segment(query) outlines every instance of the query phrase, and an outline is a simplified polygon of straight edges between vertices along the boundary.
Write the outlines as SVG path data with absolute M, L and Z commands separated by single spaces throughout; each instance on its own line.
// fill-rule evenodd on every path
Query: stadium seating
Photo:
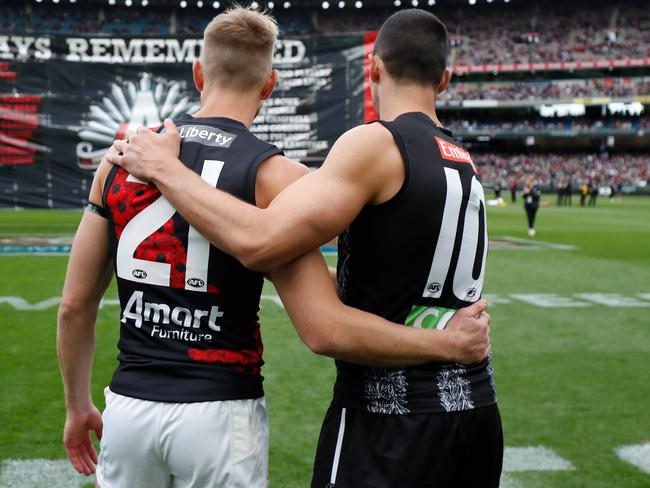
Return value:
M 544 153 L 522 154 L 512 154 L 508 155 L 491 153 L 479 154 L 474 153 L 474 159 L 479 167 L 483 180 L 487 182 L 492 182 L 518 179 L 523 185 L 523 179 L 529 175 L 533 175 L 542 184 L 552 188 L 561 178 L 568 177 L 576 183 L 585 183 L 591 181 L 601 185 L 618 185 L 646 186 L 650 176 L 650 155 L 594 153 L 581 154 Z
M 595 78 L 567 80 L 544 80 L 489 82 L 452 83 L 442 95 L 441 100 L 495 99 L 501 100 L 570 99 L 577 97 L 622 97 L 645 96 L 650 95 L 650 78 L 641 77 L 633 78 L 608 78 Z
M 650 144 L 650 120 L 637 106 L 650 103 L 650 67 L 641 65 L 632 69 L 565 68 L 538 72 L 531 70 L 515 74 L 507 72 L 468 72 L 456 78 L 439 100 L 440 119 L 462 138 L 476 155 L 487 181 L 531 172 L 549 186 L 559 175 L 569 174 L 580 180 L 595 178 L 603 182 L 613 179 L 624 184 L 645 186 L 649 175 L 650 157 L 634 153 Z M 632 0 L 620 3 L 603 0 L 574 0 L 569 3 L 554 0 L 542 2 L 441 2 L 428 8 L 445 20 L 450 33 L 450 64 L 457 66 L 586 61 L 606 61 L 645 58 L 647 64 L 647 47 L 650 43 L 650 10 L 644 0 Z M 214 14 L 223 10 L 224 2 L 215 10 L 209 1 L 200 9 L 191 1 L 186 9 L 171 3 L 155 7 L 134 6 L 99 4 L 52 5 L 48 2 L 16 2 L 0 9 L 0 24 L 4 32 L 53 33 L 92 33 L 138 35 L 176 34 L 198 36 Z M 271 11 L 278 19 L 282 36 L 366 31 L 376 29 L 397 7 L 372 5 L 355 9 L 349 1 L 342 10 L 335 1 L 328 9 L 305 8 L 306 4 L 296 1 L 294 6 L 286 8 L 277 1 Z M 585 104 L 587 112 L 551 118 L 540 117 L 540 105 L 567 104 Z M 609 100 L 636 105 L 639 112 L 617 113 L 608 107 Z M 566 136 L 571 131 L 583 137 L 579 144 Z M 509 147 L 491 143 L 508 139 Z M 491 142 L 473 143 L 489 136 Z M 561 151 L 579 151 L 572 154 L 554 153 Z
M 621 5 L 603 0 L 578 0 L 568 4 L 564 2 L 545 2 L 543 9 L 538 2 L 520 2 L 516 4 L 470 4 L 455 2 L 428 7 L 447 23 L 451 37 L 451 62 L 460 65 L 492 63 L 517 63 L 639 58 L 647 57 L 647 46 L 650 41 L 650 12 L 643 0 L 633 0 Z M 165 6 L 147 7 L 115 5 L 99 8 L 95 5 L 58 6 L 35 4 L 33 8 L 17 5 L 3 7 L 0 19 L 3 31 L 64 32 L 166 33 L 200 33 L 213 15 L 219 11 L 212 8 L 185 8 Z M 347 7 L 344 13 L 333 4 L 329 10 L 299 8 L 283 9 L 279 2 L 271 12 L 278 17 L 283 34 L 329 33 L 373 30 L 396 8 L 372 7 L 357 9 Z M 576 3 L 584 7 L 578 9 Z

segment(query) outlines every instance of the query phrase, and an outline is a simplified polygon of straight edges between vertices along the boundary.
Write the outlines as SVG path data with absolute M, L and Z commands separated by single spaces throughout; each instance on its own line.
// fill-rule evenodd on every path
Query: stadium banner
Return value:
M 0 35 L 0 207 L 24 208 L 79 208 L 85 205 L 95 169 L 104 153 L 116 138 L 122 138 L 141 126 L 156 127 L 166 118 L 194 112 L 199 107 L 199 97 L 192 80 L 191 63 L 201 53 L 202 39 L 194 37 L 94 37 L 79 35 Z M 278 85 L 271 99 L 264 103 L 252 129 L 256 135 L 283 148 L 287 156 L 311 166 L 319 166 L 335 140 L 346 130 L 364 121 L 364 61 L 366 50 L 363 33 L 345 35 L 284 38 L 278 41 L 273 63 L 280 73 Z

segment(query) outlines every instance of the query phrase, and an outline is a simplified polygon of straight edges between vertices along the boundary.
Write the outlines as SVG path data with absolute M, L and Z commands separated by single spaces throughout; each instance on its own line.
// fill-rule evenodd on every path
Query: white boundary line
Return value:
M 623 461 L 634 466 L 645 473 L 650 474 L 650 442 L 639 444 L 621 446 L 615 449 L 616 455 Z
M 542 308 L 579 308 L 597 306 L 601 306 L 613 308 L 650 308 L 650 293 L 638 293 L 634 296 L 628 296 L 617 293 L 595 293 L 583 294 L 579 293 L 566 296 L 552 293 L 532 293 L 524 294 L 517 293 L 508 295 L 502 295 L 486 294 L 485 296 L 490 306 L 517 304 L 524 304 Z M 51 297 L 32 303 L 19 296 L 0 296 L 0 307 L 5 304 L 21 311 L 42 311 L 59 305 L 61 297 Z M 281 308 L 285 308 L 279 296 L 274 294 L 266 294 L 261 296 L 261 300 L 271 302 Z M 107 306 L 119 306 L 119 300 L 115 298 L 103 298 L 100 304 L 100 308 Z
M 85 485 L 95 483 L 95 476 L 87 477 L 76 472 L 68 460 L 48 460 L 44 459 L 22 460 L 6 459 L 0 465 L 0 488 L 79 488 Z

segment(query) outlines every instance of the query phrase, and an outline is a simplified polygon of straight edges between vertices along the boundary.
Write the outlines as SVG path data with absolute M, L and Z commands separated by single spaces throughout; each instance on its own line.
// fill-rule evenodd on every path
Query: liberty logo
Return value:
M 78 165 L 82 168 L 93 170 L 97 168 L 104 154 L 116 139 L 122 139 L 134 133 L 140 127 L 159 127 L 165 118 L 173 119 L 186 112 L 196 111 L 199 102 L 182 94 L 187 88 L 184 82 L 159 80 L 153 80 L 148 73 L 143 73 L 137 82 L 117 80 L 111 84 L 109 90 L 98 104 L 91 105 L 82 124 L 82 130 L 78 132 L 82 141 L 77 144 L 76 153 Z
M 184 142 L 197 142 L 203 145 L 228 148 L 237 136 L 233 134 L 208 126 L 202 125 L 191 125 L 187 126 L 180 126 L 178 129 L 179 134 Z

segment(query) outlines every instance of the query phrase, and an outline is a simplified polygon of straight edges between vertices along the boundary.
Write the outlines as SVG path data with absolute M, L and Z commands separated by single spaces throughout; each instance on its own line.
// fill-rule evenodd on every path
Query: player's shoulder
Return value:
M 370 151 L 381 151 L 384 146 L 392 144 L 393 138 L 389 130 L 379 122 L 360 125 L 346 131 L 340 138 L 338 142 L 354 145 L 358 148 L 361 148 Z
M 341 167 L 351 170 L 364 172 L 369 165 L 375 167 L 383 160 L 389 158 L 396 147 L 393 137 L 388 129 L 378 123 L 357 126 L 348 130 L 337 140 L 323 166 L 328 168 Z
M 309 169 L 303 164 L 288 158 L 282 154 L 277 154 L 268 158 L 261 163 L 257 176 L 274 177 L 288 179 L 296 179 L 308 173 Z
M 309 172 L 309 169 L 304 165 L 295 161 L 291 160 L 283 155 L 278 154 L 270 157 L 262 162 L 257 172 L 256 181 L 256 204 L 260 207 L 266 207 L 274 197 L 286 187 Z

